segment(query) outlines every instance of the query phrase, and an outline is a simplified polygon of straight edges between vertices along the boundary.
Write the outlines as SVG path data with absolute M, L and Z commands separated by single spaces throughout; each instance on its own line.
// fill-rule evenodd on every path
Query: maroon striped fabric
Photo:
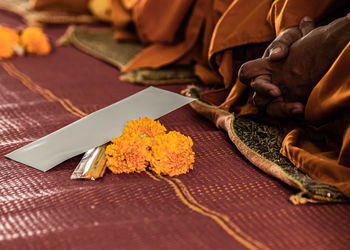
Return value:
M 296 192 L 275 179 L 269 177 L 247 162 L 235 149 L 224 132 L 218 130 L 210 123 L 198 115 L 187 105 L 161 118 L 161 122 L 170 130 L 177 130 L 192 137 L 196 154 L 195 169 L 188 174 L 173 178 L 156 176 L 149 173 L 113 175 L 109 170 L 102 179 L 96 181 L 70 180 L 70 176 L 82 156 L 77 156 L 44 173 L 4 158 L 5 154 L 64 126 L 84 115 L 109 105 L 139 91 L 145 87 L 120 81 L 118 70 L 71 47 L 55 48 L 49 56 L 29 56 L 0 61 L 0 249 L 201 249 L 345 249 L 349 247 L 350 237 L 350 204 L 316 204 L 293 206 L 288 197 Z M 15 27 L 25 26 L 17 17 L 1 11 L 0 24 Z M 63 33 L 65 27 L 55 26 L 46 30 L 53 42 Z M 164 89 L 178 92 L 186 86 L 165 86 Z

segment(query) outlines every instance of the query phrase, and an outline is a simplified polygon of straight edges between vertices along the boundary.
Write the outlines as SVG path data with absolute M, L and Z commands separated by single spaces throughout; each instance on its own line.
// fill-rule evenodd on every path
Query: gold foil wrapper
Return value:
M 84 154 L 81 160 L 74 171 L 71 176 L 71 179 L 89 179 L 94 180 L 103 177 L 104 173 L 106 169 L 106 161 L 105 152 L 107 144 L 104 144 L 104 145 L 90 149 Z

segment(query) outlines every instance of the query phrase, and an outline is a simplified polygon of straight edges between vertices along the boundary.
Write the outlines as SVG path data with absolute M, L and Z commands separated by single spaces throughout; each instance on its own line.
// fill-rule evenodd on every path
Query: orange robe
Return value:
M 308 127 L 302 127 L 292 130 L 285 138 L 282 146 L 281 153 L 290 159 L 294 165 L 306 172 L 314 179 L 335 186 L 350 198 L 350 74 L 349 70 L 350 60 L 350 43 L 348 43 L 329 70 L 318 83 L 311 93 L 306 105 L 305 114 L 305 119 L 311 125 Z
M 298 25 L 301 18 L 307 15 L 313 18 L 317 21 L 323 19 L 336 9 L 346 4 L 346 0 L 315 0 L 306 1 L 302 0 L 203 0 L 174 0 L 170 1 L 154 0 L 111 0 L 112 6 L 112 20 L 116 28 L 115 39 L 137 39 L 145 43 L 149 42 L 150 46 L 137 56 L 124 68 L 125 72 L 141 68 L 158 68 L 172 63 L 185 64 L 194 64 L 196 73 L 203 83 L 221 85 L 224 89 L 214 91 L 201 96 L 206 100 L 223 108 L 241 114 L 254 113 L 258 110 L 250 103 L 248 88 L 237 81 L 237 73 L 241 64 L 249 60 L 255 59 L 261 56 L 268 43 L 286 28 Z M 230 90 L 232 91 L 224 101 Z
M 226 8 L 230 1 L 226 0 L 222 1 L 200 0 L 174 0 L 170 1 L 156 0 L 141 0 L 137 1 L 129 0 L 112 0 L 112 20 L 116 28 L 115 39 L 129 39 L 134 33 L 134 37 L 142 42 L 151 44 L 150 46 L 133 59 L 124 69 L 124 71 L 129 71 L 141 68 L 158 68 L 173 63 L 184 64 L 188 64 L 196 62 L 200 64 L 207 65 L 208 60 L 207 57 L 212 31 L 217 20 Z M 212 76 L 216 74 L 207 72 L 214 81 L 219 82 L 219 80 Z
M 61 11 L 64 11 L 72 13 L 81 14 L 88 13 L 88 4 L 89 0 L 33 0 L 32 3 L 32 7 L 37 10 Z

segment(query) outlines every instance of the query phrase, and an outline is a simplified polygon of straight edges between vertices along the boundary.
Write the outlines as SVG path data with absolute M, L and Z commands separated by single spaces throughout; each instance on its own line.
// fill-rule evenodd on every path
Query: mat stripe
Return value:
M 194 211 L 208 217 L 212 219 L 228 234 L 241 244 L 249 249 L 270 249 L 260 242 L 252 238 L 248 235 L 243 232 L 240 228 L 231 221 L 227 215 L 217 212 L 206 207 L 197 202 L 193 196 L 190 193 L 186 185 L 182 183 L 180 179 L 174 178 L 167 178 L 159 175 L 158 174 L 156 178 L 152 173 L 146 172 L 149 176 L 153 175 L 152 179 L 157 178 L 163 180 L 169 184 L 174 190 L 176 194 L 179 198 L 183 204 L 184 204 L 189 208 Z
M 8 74 L 13 77 L 17 79 L 26 87 L 30 90 L 34 92 L 36 92 L 40 94 L 46 99 L 49 101 L 55 101 L 61 104 L 67 111 L 76 116 L 80 118 L 81 118 L 87 115 L 87 114 L 72 104 L 70 100 L 63 98 L 58 97 L 51 92 L 50 90 L 43 88 L 37 84 L 27 75 L 23 73 L 15 67 L 12 63 L 8 62 L 2 62 L 1 65 Z
M 217 216 L 227 223 L 232 229 L 238 233 L 244 238 L 252 243 L 260 249 L 269 249 L 269 248 L 259 241 L 255 240 L 251 237 L 242 231 L 237 225 L 232 222 L 228 216 L 224 214 L 208 208 L 204 206 L 199 203 L 195 199 L 190 193 L 190 192 L 187 187 L 181 180 L 176 178 L 172 178 L 181 190 L 187 199 L 195 205 L 205 211 L 213 214 Z

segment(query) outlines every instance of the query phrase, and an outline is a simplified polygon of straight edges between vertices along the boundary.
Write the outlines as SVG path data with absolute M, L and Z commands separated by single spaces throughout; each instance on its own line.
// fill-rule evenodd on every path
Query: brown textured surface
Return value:
M 350 237 L 350 205 L 342 204 L 293 206 L 288 200 L 290 195 L 296 192 L 258 170 L 242 158 L 233 147 L 227 136 L 186 106 L 162 118 L 161 122 L 170 130 L 175 129 L 193 138 L 196 155 L 195 170 L 188 174 L 174 178 L 164 178 L 147 174 L 113 175 L 108 171 L 103 179 L 95 181 L 70 181 L 70 176 L 81 157 L 75 157 L 44 173 L 6 159 L 3 155 L 59 128 L 75 120 L 84 113 L 88 113 L 108 105 L 144 88 L 117 80 L 120 74 L 116 69 L 70 47 L 55 48 L 49 56 L 42 57 L 31 56 L 1 61 L 0 80 L 0 249 L 171 249 L 242 249 L 246 248 L 299 249 L 348 249 Z M 22 24 L 13 16 L 0 12 L 0 22 L 16 27 Z M 56 27 L 46 30 L 53 40 L 63 33 L 64 27 Z M 185 86 L 163 86 L 169 90 L 178 92 Z

